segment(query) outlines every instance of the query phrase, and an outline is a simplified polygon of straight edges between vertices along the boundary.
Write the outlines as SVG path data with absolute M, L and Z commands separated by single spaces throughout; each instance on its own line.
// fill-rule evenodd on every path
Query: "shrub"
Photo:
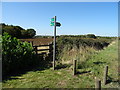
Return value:
M 35 55 L 34 54 L 32 46 L 30 43 L 24 42 L 24 43 L 19 41 L 18 39 L 14 37 L 14 38 L 9 35 L 7 34 L 9 33 L 4 33 L 2 37 L 2 58 L 3 62 L 2 60 L 3 71 L 3 75 L 6 75 L 10 73 L 15 71 L 19 71 L 21 69 L 25 69 L 29 67 L 32 67 L 35 63 L 36 61 L 33 59 Z

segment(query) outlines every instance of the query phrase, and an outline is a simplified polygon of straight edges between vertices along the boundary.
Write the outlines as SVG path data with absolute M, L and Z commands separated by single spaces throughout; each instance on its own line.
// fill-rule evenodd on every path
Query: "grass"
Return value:
M 96 53 L 95 49 L 91 47 L 82 47 L 82 46 L 79 48 L 78 48 L 74 46 L 73 48 L 69 50 L 69 49 L 66 48 L 68 47 L 65 47 L 58 57 L 60 58 L 57 60 L 63 64 L 72 64 L 73 63 L 73 59 L 74 61 L 75 59 L 79 61 L 77 62 L 81 62 L 79 63 L 80 65 L 82 61 L 82 63 L 87 62 L 85 61 L 91 57 L 91 55 L 92 55 Z
M 10 77 L 13 79 L 11 80 L 5 81 L 3 85 L 3 87 L 8 88 L 63 88 L 67 87 L 68 88 L 77 87 L 75 88 L 80 87 L 86 87 L 85 81 L 83 84 L 78 83 L 80 84 L 75 84 L 79 82 L 83 83 L 81 81 L 81 76 L 72 76 L 71 70 L 67 69 L 62 69 L 53 71 L 52 69 L 46 69 L 48 70 L 41 71 L 29 72 L 21 76 Z M 84 77 L 83 80 L 86 78 L 88 77 Z M 91 80 L 92 79 L 88 78 L 89 79 Z M 86 81 L 88 82 L 90 80 Z M 91 86 L 86 86 L 89 87 Z
M 111 87 L 112 89 L 112 87 L 114 88 L 118 86 L 118 42 L 116 41 L 117 42 L 112 42 L 110 46 L 106 48 L 103 49 L 105 50 L 100 51 L 97 55 L 93 55 L 93 57 L 89 60 L 87 61 L 89 62 L 85 62 L 90 66 L 90 68 L 94 73 L 94 75 L 102 80 L 103 78 L 103 74 L 105 66 L 108 65 L 109 69 L 108 76 L 108 82 L 109 82 L 106 86 L 102 86 L 106 88 Z
M 102 88 L 115 88 L 119 87 L 118 82 L 118 48 L 117 41 L 113 42 L 113 43 L 103 50 L 96 52 L 90 56 L 89 57 L 86 61 L 86 62 L 83 63 L 85 67 L 81 67 L 77 69 L 77 72 L 78 74 L 74 76 L 72 74 L 72 65 L 66 64 L 64 68 L 62 64 L 61 67 L 61 68 L 58 69 L 53 71 L 52 68 L 50 68 L 43 70 L 33 70 L 21 75 L 17 76 L 11 76 L 8 80 L 4 80 L 2 86 L 3 84 L 3 88 L 94 88 L 95 82 L 95 77 L 96 77 L 102 80 L 103 78 L 104 68 L 107 64 L 109 66 L 108 79 L 108 84 L 104 86 L 102 83 Z M 38 69 L 41 68 L 40 66 Z M 81 63 L 80 65 L 82 65 Z

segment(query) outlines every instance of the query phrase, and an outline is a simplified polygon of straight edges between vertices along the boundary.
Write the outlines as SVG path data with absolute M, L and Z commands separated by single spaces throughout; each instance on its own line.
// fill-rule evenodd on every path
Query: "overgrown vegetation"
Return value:
M 88 34 L 84 35 L 61 35 L 56 37 L 65 37 L 78 38 L 88 38 L 99 39 L 103 38 L 101 39 L 115 39 L 117 37 L 113 37 L 101 36 L 97 36 L 93 34 Z
M 57 40 L 58 49 L 63 49 L 63 47 L 67 45 L 69 49 L 70 48 L 77 46 L 76 47 L 78 48 L 82 46 L 85 47 L 92 47 L 99 50 L 102 49 L 104 49 L 102 48 L 108 46 L 108 44 L 113 40 L 109 39 L 96 39 L 86 38 L 82 38 L 74 37 L 76 38 L 70 37 L 61 37 L 57 39 Z
M 34 70 L 25 74 L 18 76 L 12 76 L 11 79 L 3 82 L 3 88 L 94 88 L 95 86 L 95 77 L 99 78 L 102 82 L 102 88 L 117 88 L 119 87 L 118 80 L 118 45 L 116 40 L 109 45 L 109 47 L 105 48 L 102 50 L 95 52 L 93 53 L 95 54 L 91 54 L 87 61 L 82 65 L 86 67 L 81 67 L 77 69 L 77 75 L 75 76 L 72 75 L 72 65 L 69 66 L 71 67 L 66 67 L 58 69 L 53 71 L 52 68 L 43 70 Z M 108 78 L 107 85 L 104 86 L 103 83 L 103 79 L 104 69 L 105 65 L 108 65 L 109 68 L 108 73 Z M 80 64 L 81 64 L 81 60 L 80 62 L 76 62 Z M 39 68 L 41 68 L 40 66 Z
M 22 69 L 26 69 L 34 66 L 38 64 L 38 62 L 35 55 L 33 51 L 33 48 L 31 44 L 26 42 L 23 42 L 25 43 L 19 41 L 17 38 L 13 37 L 12 37 L 6 33 L 4 33 L 2 37 L 2 65 L 3 69 L 2 67 L 3 71 L 2 69 L 3 73 L 3 79 L 4 77 L 4 76 L 9 75 L 9 74 Z
M 110 39 L 105 39 L 107 38 L 99 39 L 85 38 L 71 37 L 59 37 L 57 40 L 57 55 L 58 63 L 64 62 L 65 63 L 72 63 L 72 60 L 79 59 L 80 61 L 84 61 L 83 63 L 88 59 L 89 59 L 90 56 L 96 52 L 96 51 L 101 50 L 105 47 L 107 47 L 109 44 L 110 43 L 114 40 Z

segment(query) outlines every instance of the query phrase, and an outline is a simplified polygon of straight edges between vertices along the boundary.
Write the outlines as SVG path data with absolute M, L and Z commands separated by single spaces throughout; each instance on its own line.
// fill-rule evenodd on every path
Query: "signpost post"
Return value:
M 53 17 L 55 18 L 51 18 L 51 21 L 50 26 L 54 26 L 54 40 L 53 53 L 53 70 L 55 70 L 55 65 L 56 53 L 56 26 L 60 26 L 59 27 L 62 25 L 58 22 L 56 22 L 56 16 Z
M 53 55 L 53 70 L 55 70 L 55 64 L 56 52 L 56 15 L 54 18 L 54 42 Z

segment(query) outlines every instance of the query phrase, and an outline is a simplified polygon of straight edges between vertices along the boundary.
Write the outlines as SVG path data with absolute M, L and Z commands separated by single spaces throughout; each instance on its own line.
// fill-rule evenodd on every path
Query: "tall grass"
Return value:
M 64 64 L 72 64 L 72 61 L 76 59 L 79 63 L 80 62 L 82 63 L 78 65 L 78 68 L 83 68 L 87 66 L 86 64 L 85 66 L 85 62 L 89 59 L 90 59 L 91 55 L 96 54 L 97 54 L 97 52 L 105 47 L 107 47 L 112 40 L 108 39 L 97 39 L 85 38 L 81 38 L 73 37 L 75 38 L 71 37 L 73 38 L 69 37 L 60 37 L 59 39 L 58 37 L 57 44 L 57 59 L 58 59 L 57 63 Z
M 96 52 L 96 50 L 94 48 L 90 47 L 79 47 L 81 48 L 73 47 L 73 48 L 69 50 L 68 48 L 67 50 L 67 46 L 65 46 L 61 53 L 59 55 L 59 61 L 60 59 L 62 63 L 65 64 L 66 63 L 67 64 L 71 64 L 73 59 L 74 60 L 77 59 L 75 60 L 80 60 L 82 62 L 86 61 L 89 57 L 90 56 Z

